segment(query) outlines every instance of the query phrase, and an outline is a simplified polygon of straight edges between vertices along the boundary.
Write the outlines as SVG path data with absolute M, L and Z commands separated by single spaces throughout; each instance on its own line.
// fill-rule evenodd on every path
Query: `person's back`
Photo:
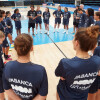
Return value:
M 23 34 L 21 35 L 17 35 L 19 36 L 15 39 L 14 44 L 15 50 L 17 51 L 18 59 L 14 61 L 8 62 L 5 66 L 5 67 L 3 75 L 3 80 L 4 88 L 7 93 L 9 97 L 10 98 L 14 100 L 32 100 L 34 99 L 39 100 L 43 100 L 40 98 L 44 98 L 42 99 L 45 100 L 46 98 L 47 93 L 48 95 L 48 84 L 47 75 L 45 69 L 45 68 L 40 65 L 34 64 L 30 61 L 30 52 L 33 51 L 33 40 L 31 36 L 27 34 Z M 14 95 L 11 95 L 12 94 Z
M 76 57 L 75 57 L 71 59 L 62 59 L 58 67 L 55 72 L 56 76 L 62 75 L 60 76 L 64 77 L 65 80 L 63 82 L 61 79 L 58 85 L 58 93 L 64 93 L 63 95 L 59 95 L 61 96 L 61 100 L 67 100 L 65 99 L 72 100 L 87 100 L 87 97 L 89 89 L 91 85 L 94 81 L 96 78 L 98 73 L 97 70 L 98 72 L 98 67 L 100 64 L 100 57 L 94 56 L 88 59 L 83 59 Z
M 45 68 L 39 65 L 34 64 L 30 62 L 28 63 L 21 63 L 17 61 L 12 61 L 8 63 L 7 63 L 5 67 L 5 81 L 6 79 L 9 83 L 11 87 L 18 96 L 25 100 L 32 100 L 35 96 L 39 94 L 45 96 L 43 95 L 47 95 L 48 91 L 47 85 L 48 86 L 46 73 Z M 9 89 L 9 86 L 5 84 L 4 83 L 4 87 L 7 87 L 4 89 Z
M 74 58 L 70 59 L 62 59 L 59 64 L 55 71 L 55 75 L 58 77 L 60 77 L 60 80 L 57 87 L 57 100 L 87 100 L 88 93 L 90 88 L 92 84 L 95 80 L 98 74 L 98 72 L 100 65 L 100 57 L 96 56 L 89 56 L 88 51 L 94 49 L 97 43 L 97 39 L 99 30 L 99 26 L 91 26 L 93 27 L 83 28 L 79 28 L 75 35 L 73 42 L 73 46 L 75 51 L 76 51 L 76 56 Z

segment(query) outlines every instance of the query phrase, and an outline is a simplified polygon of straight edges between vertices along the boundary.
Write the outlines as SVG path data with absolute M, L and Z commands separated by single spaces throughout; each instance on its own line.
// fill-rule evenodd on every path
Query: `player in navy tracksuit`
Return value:
M 2 76 L 4 65 L 2 57 L 3 51 L 2 53 L 2 48 L 1 44 L 2 44 L 5 38 L 5 36 L 3 32 L 1 30 L 0 33 L 0 100 L 4 100 L 4 91 L 3 87 Z M 0 19 L 1 19 L 1 18 L 0 17 Z
M 3 20 L 4 20 L 3 17 L 2 13 L 1 15 L 0 13 L 0 20 L 1 18 L 0 23 L 0 30 L 5 33 L 5 40 L 3 41 L 2 48 L 4 54 L 4 58 L 7 60 L 13 60 L 9 57 L 12 55 L 8 55 L 9 49 L 9 45 L 7 39 L 7 34 L 9 33 L 7 29 L 6 31 L 6 27 L 4 26 L 5 24 Z
M 99 25 L 100 27 L 100 12 L 96 12 L 94 16 L 94 19 L 97 21 L 93 24 L 95 25 Z M 100 46 L 100 29 L 99 31 L 98 42 L 98 46 Z
M 84 27 L 88 27 L 94 24 L 94 10 L 92 8 L 88 8 L 86 11 L 86 16 L 87 14 L 85 21 Z
M 44 67 L 40 65 L 32 63 L 30 60 L 30 56 L 31 50 L 33 53 L 33 40 L 31 36 L 27 34 L 20 34 L 22 35 L 18 35 L 14 42 L 15 44 L 15 49 L 17 53 L 18 57 L 18 59 L 14 61 L 8 62 L 5 66 L 3 74 L 3 84 L 5 91 L 10 98 L 12 98 L 9 100 L 46 100 L 48 92 L 48 80 L 46 71 Z
M 7 36 L 9 40 L 11 45 L 12 45 L 12 35 L 9 33 L 8 28 L 6 21 L 6 14 L 4 10 L 1 10 L 1 13 L 3 17 L 3 21 L 1 22 L 5 30 L 6 38 Z
M 78 12 L 80 15 L 79 21 L 78 28 L 84 27 L 86 15 L 82 10 L 82 8 L 81 10 L 79 7 Z
M 41 19 L 42 13 L 41 9 L 40 11 L 40 6 L 37 6 L 37 10 L 36 10 L 38 17 L 36 19 L 36 33 L 37 35 L 38 23 L 40 27 L 40 32 L 41 34 L 42 25 L 41 27 L 42 21 L 42 17 Z
M 77 21 L 76 17 L 78 16 L 78 12 L 79 6 L 76 6 L 76 8 L 73 14 L 73 22 L 74 28 L 72 33 L 75 33 L 75 28 L 77 31 L 79 19 L 77 23 Z
M 58 29 L 59 29 L 61 22 L 61 20 L 63 13 L 61 10 L 61 6 L 58 6 L 58 10 L 54 11 L 53 14 L 55 18 L 55 20 L 54 31 L 54 33 L 57 25 L 58 23 Z M 60 31 L 58 30 L 57 30 L 58 32 Z
M 13 31 L 13 26 L 10 16 L 11 18 L 11 15 L 10 11 L 7 11 L 6 14 L 6 25 L 7 23 L 9 33 L 12 35 Z
M 66 32 L 68 35 L 68 30 L 69 20 L 71 16 L 70 12 L 69 12 L 67 7 L 64 8 L 63 16 L 63 20 L 64 30 L 64 34 Z M 66 31 L 66 29 L 67 29 L 67 30 Z
M 49 23 L 50 15 L 49 8 L 45 8 L 45 12 L 43 14 L 43 19 L 45 26 L 45 34 L 46 32 L 49 36 Z
M 15 22 L 15 26 L 17 34 L 17 35 L 21 34 L 21 14 L 19 13 L 19 9 L 15 9 L 14 12 L 14 13 L 11 17 Z

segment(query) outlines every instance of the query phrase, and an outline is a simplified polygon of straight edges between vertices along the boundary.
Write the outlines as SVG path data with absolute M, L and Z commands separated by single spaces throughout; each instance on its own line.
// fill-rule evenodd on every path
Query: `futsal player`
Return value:
M 85 21 L 84 27 L 88 27 L 94 24 L 94 9 L 90 8 L 89 7 L 86 11 L 86 16 L 87 14 Z
M 30 29 L 32 26 L 32 32 L 33 36 L 35 36 L 34 31 L 36 21 L 37 15 L 37 13 L 34 9 L 34 5 L 32 5 L 30 6 L 31 10 L 27 12 L 29 13 L 27 15 L 29 19 L 28 26 L 28 32 L 30 35 Z
M 0 100 L 5 100 L 4 95 L 4 91 L 3 87 L 2 76 L 4 65 L 2 57 L 3 54 L 2 49 L 1 43 L 2 44 L 5 38 L 5 36 L 3 32 L 1 30 L 0 32 Z M 0 17 L 0 19 L 1 19 L 1 18 Z
M 68 28 L 70 18 L 71 16 L 70 12 L 69 12 L 67 7 L 65 7 L 64 9 L 63 16 L 63 20 L 64 30 L 63 34 L 64 33 L 68 34 L 68 32 L 69 26 Z
M 21 34 L 21 15 L 19 11 L 19 9 L 15 9 L 14 12 L 14 14 L 10 17 L 13 19 L 15 23 L 15 27 L 16 29 L 17 35 Z
M 92 85 L 89 90 L 88 99 L 89 100 L 100 100 L 100 73 L 96 78 L 96 79 Z M 100 46 L 98 46 L 94 51 L 94 55 L 97 56 L 99 56 L 100 58 Z
M 14 47 L 17 53 L 18 59 L 14 61 L 8 62 L 5 66 L 3 76 L 3 82 L 5 91 L 9 97 L 10 98 L 13 100 L 46 100 L 46 97 L 48 93 L 48 81 L 46 71 L 44 67 L 40 65 L 35 64 L 30 61 L 30 53 L 33 52 L 33 41 L 32 37 L 28 34 L 20 34 L 22 35 L 18 35 L 14 42 Z
M 74 49 L 76 52 L 76 56 L 74 58 L 70 59 L 66 58 L 61 60 L 58 66 L 55 71 L 56 76 L 61 78 L 58 84 L 57 89 L 57 100 L 87 100 L 88 92 L 90 87 L 96 78 L 98 74 L 98 70 L 100 66 L 100 57 L 96 56 L 89 56 L 88 52 L 89 50 L 93 50 L 96 47 L 98 34 L 99 28 L 98 26 L 91 26 L 93 27 L 83 28 L 79 28 L 75 35 L 74 40 L 73 38 L 73 43 Z
M 13 60 L 9 57 L 11 57 L 11 55 L 8 55 L 9 50 L 9 46 L 6 34 L 5 28 L 2 23 L 3 19 L 3 17 L 1 13 L 0 16 L 0 31 L 1 31 L 5 34 L 5 38 L 2 44 L 2 48 L 4 56 L 5 59 L 8 60 Z
M 61 10 L 61 6 L 58 6 L 58 10 L 57 10 L 53 12 L 53 17 L 54 15 L 55 19 L 54 31 L 54 33 L 57 25 L 58 27 L 57 33 L 58 31 L 59 33 L 59 29 L 61 22 L 61 20 L 63 13 Z
M 3 21 L 1 22 L 4 28 L 5 33 L 6 37 L 8 37 L 11 45 L 13 45 L 12 42 L 12 35 L 9 33 L 6 21 L 6 12 L 4 10 L 1 10 L 0 14 L 1 13 L 3 17 Z
M 36 33 L 37 35 L 38 23 L 40 27 L 40 33 L 43 33 L 41 32 L 42 28 L 41 23 L 42 25 L 42 20 L 41 15 L 42 17 L 42 11 L 40 10 L 40 6 L 37 6 L 37 10 L 36 10 L 38 17 L 36 19 Z
M 45 12 L 43 14 L 43 19 L 45 26 L 45 34 L 48 34 L 49 36 L 49 23 L 50 15 L 49 8 L 45 8 Z
M 100 12 L 96 12 L 94 15 L 94 19 L 96 20 L 94 23 L 94 25 L 98 25 L 100 28 Z M 99 30 L 98 42 L 98 46 L 100 46 L 100 32 Z
M 96 79 L 90 88 L 88 98 L 88 100 L 100 100 L 100 76 L 98 75 Z M 99 33 L 98 42 L 98 46 L 94 51 L 94 55 L 96 55 L 100 57 L 100 30 L 99 28 Z M 100 28 L 100 12 L 97 12 L 94 14 L 94 18 L 96 21 L 94 25 L 98 25 Z
M 76 31 L 78 27 L 78 22 L 80 21 L 77 22 L 76 16 L 77 18 L 79 6 L 76 6 L 76 8 L 73 14 L 73 22 L 74 28 L 72 33 L 75 33 L 75 29 Z
M 84 27 L 86 16 L 85 12 L 84 14 L 81 8 L 79 8 L 78 11 L 79 15 L 80 13 L 79 21 L 78 28 Z
M 6 22 L 8 29 L 9 32 L 12 36 L 13 30 L 13 25 L 11 19 L 11 13 L 12 12 L 8 11 L 6 13 Z

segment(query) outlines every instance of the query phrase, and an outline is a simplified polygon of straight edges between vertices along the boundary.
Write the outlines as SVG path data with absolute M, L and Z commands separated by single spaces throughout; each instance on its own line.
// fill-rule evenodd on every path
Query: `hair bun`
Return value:
M 96 26 L 92 26 L 87 28 L 87 35 L 91 38 L 97 38 L 99 34 L 99 30 L 100 28 L 97 24 Z

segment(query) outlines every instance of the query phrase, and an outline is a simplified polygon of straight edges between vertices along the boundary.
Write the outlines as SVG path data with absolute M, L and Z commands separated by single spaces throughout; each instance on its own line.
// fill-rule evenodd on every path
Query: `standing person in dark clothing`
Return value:
M 30 35 L 30 29 L 32 26 L 32 32 L 33 36 L 35 36 L 34 31 L 36 21 L 37 15 L 37 13 L 34 9 L 34 5 L 29 7 L 31 8 L 30 12 L 29 10 L 27 15 L 29 19 L 28 26 L 28 32 Z
M 84 14 L 82 10 L 82 8 L 81 10 L 79 7 L 78 12 L 80 14 L 79 25 L 78 23 L 78 28 L 84 27 L 86 16 L 85 12 Z
M 0 100 L 5 100 L 4 97 L 4 91 L 3 87 L 2 76 L 4 65 L 2 57 L 3 54 L 2 49 L 1 43 L 2 44 L 5 38 L 5 36 L 3 32 L 1 30 L 0 32 Z
M 42 17 L 41 19 L 42 13 L 41 9 L 40 11 L 40 6 L 37 6 L 37 10 L 36 10 L 38 17 L 36 19 L 36 33 L 37 35 L 38 23 L 40 27 L 40 33 L 43 33 L 41 32 L 42 30 L 42 25 L 41 27 L 42 21 Z
M 57 32 L 59 32 L 59 28 L 61 23 L 61 20 L 63 13 L 61 10 L 61 6 L 58 6 L 58 10 L 57 10 L 53 12 L 53 17 L 54 15 L 55 19 L 54 31 L 54 33 L 57 25 L 58 25 L 58 29 Z
M 30 54 L 32 50 L 33 52 L 33 38 L 28 34 L 20 34 L 22 35 L 18 35 L 14 42 L 14 46 L 18 56 L 18 59 L 14 61 L 8 62 L 5 66 L 3 76 L 3 84 L 5 91 L 11 100 L 45 100 L 48 93 L 48 81 L 46 71 L 44 67 L 40 65 L 32 63 L 30 60 Z
M 86 16 L 87 14 L 85 21 L 84 27 L 88 27 L 92 25 L 93 23 L 94 25 L 94 9 L 90 8 L 89 7 L 86 11 Z
M 79 19 L 78 22 L 76 18 L 78 16 L 78 12 L 79 6 L 76 6 L 76 8 L 73 14 L 73 22 L 74 28 L 72 33 L 75 33 L 75 30 L 77 30 L 78 26 Z
M 93 50 L 96 47 L 98 34 L 99 30 L 99 27 L 97 26 L 91 26 L 93 27 L 83 28 L 79 28 L 75 35 L 74 39 L 73 40 L 73 46 L 75 51 L 76 49 L 76 56 L 74 58 L 70 59 L 66 58 L 61 60 L 58 66 L 55 71 L 56 76 L 61 78 L 58 84 L 57 89 L 58 94 L 57 97 L 58 99 L 56 100 L 87 100 L 89 89 L 92 84 L 95 80 L 98 74 L 98 72 L 100 68 L 100 57 L 96 56 L 90 56 L 88 53 L 89 50 Z
M 13 19 L 15 23 L 15 27 L 16 29 L 17 35 L 21 34 L 21 15 L 19 11 L 19 9 L 15 9 L 14 12 L 14 14 L 10 17 Z
M 43 14 L 43 19 L 45 26 L 45 33 L 49 35 L 49 23 L 50 15 L 49 8 L 45 8 L 45 12 Z

